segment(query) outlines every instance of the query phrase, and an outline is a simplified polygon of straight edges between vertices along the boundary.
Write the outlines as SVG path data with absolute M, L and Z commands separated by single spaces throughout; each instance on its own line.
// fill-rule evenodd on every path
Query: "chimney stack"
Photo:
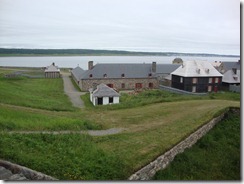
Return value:
M 152 62 L 152 72 L 155 73 L 156 73 L 156 62 Z
M 93 67 L 93 61 L 89 61 L 88 64 L 88 70 L 91 70 Z

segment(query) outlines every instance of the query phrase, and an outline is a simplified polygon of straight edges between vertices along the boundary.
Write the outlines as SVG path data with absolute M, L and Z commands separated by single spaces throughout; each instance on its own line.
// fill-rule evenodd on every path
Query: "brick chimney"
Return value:
M 88 64 L 88 70 L 91 70 L 93 67 L 93 61 L 89 61 Z
M 155 73 L 156 73 L 156 62 L 152 62 L 152 72 Z

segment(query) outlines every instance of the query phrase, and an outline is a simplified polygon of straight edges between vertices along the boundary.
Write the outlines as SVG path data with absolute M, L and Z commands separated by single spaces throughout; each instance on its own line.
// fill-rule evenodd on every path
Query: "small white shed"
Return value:
M 96 89 L 95 90 L 91 89 L 89 90 L 90 92 L 90 100 L 93 104 L 94 106 L 99 105 L 116 104 L 120 103 L 119 102 L 120 94 L 113 89 L 102 83 L 103 84 L 98 85 Z

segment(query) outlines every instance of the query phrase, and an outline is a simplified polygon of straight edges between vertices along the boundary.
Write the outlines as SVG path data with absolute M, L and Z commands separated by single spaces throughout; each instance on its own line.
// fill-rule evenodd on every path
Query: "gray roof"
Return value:
M 156 76 L 155 73 L 152 73 L 152 64 L 135 64 L 131 63 L 129 64 L 97 64 L 90 70 L 88 70 L 81 75 L 81 79 L 86 79 L 90 78 L 90 74 L 92 74 L 92 78 L 104 78 L 105 73 L 106 74 L 106 78 L 122 78 L 123 73 L 125 78 L 147 78 L 151 72 L 153 78 L 154 77 Z M 171 64 L 157 64 L 156 67 L 156 73 L 162 73 L 169 74 L 180 66 L 181 65 Z
M 230 70 L 233 68 L 238 68 L 236 69 L 240 70 L 240 63 L 238 62 L 222 62 L 221 66 L 222 64 L 225 71 Z
M 45 72 L 60 72 L 60 68 L 59 70 L 58 66 L 56 66 L 52 64 L 52 65 L 46 67 Z
M 188 61 L 186 62 L 185 62 L 178 68 L 173 72 L 170 74 L 175 75 L 186 77 L 222 77 L 222 73 L 221 75 L 209 62 L 205 61 Z
M 151 64 L 96 64 L 91 70 L 87 70 L 84 74 L 82 74 L 81 78 L 84 79 L 90 78 L 90 74 L 92 74 L 92 78 L 104 78 L 104 74 L 106 74 L 107 78 L 121 78 L 123 73 L 125 78 L 144 78 L 148 77 L 148 74 L 151 73 Z
M 93 91 L 93 96 L 96 97 L 118 97 L 121 95 L 113 89 L 102 83 L 103 84 L 98 85 L 96 90 Z
M 240 75 L 241 77 L 240 72 L 240 70 L 237 70 L 237 72 L 235 75 L 234 72 L 231 70 L 229 70 L 223 74 L 222 82 L 228 83 L 232 83 L 232 84 L 236 83 L 239 84 L 240 82 Z
M 157 64 L 156 70 L 156 74 L 157 72 L 158 74 L 161 73 L 165 74 L 169 74 L 174 71 L 182 65 L 180 64 Z
M 76 79 L 76 80 L 80 80 L 81 76 L 85 71 L 81 68 L 78 66 L 71 71 L 71 72 Z

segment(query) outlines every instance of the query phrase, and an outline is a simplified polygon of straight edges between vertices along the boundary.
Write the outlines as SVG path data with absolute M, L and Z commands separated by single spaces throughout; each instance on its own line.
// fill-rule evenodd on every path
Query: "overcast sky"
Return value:
M 205 53 L 228 54 L 240 54 L 240 0 L 0 0 L 0 48 L 67 48 L 98 49 L 140 51 L 182 52 Z

